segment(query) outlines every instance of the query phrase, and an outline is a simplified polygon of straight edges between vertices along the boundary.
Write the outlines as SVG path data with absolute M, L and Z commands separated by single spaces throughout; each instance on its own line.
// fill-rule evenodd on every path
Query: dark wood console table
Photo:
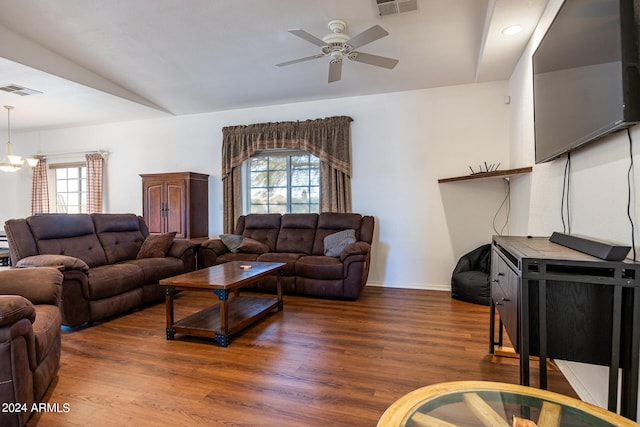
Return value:
M 638 381 L 640 345 L 640 263 L 605 261 L 553 243 L 546 238 L 538 237 L 493 236 L 491 269 L 492 291 L 490 325 L 490 353 L 496 344 L 502 345 L 502 329 L 506 331 L 520 357 L 520 384 L 529 385 L 529 355 L 539 355 L 540 371 L 540 388 L 547 389 L 546 359 L 550 358 L 609 366 L 608 410 L 616 413 L 618 400 L 618 370 L 622 369 L 621 415 L 634 420 L 637 416 Z M 498 337 L 496 342 L 495 311 L 500 314 Z

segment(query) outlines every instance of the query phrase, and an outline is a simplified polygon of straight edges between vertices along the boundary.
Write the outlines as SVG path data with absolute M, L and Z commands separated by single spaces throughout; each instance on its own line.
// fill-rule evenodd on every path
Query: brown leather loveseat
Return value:
M 4 405 L 0 413 L 0 425 L 9 427 L 24 425 L 32 412 L 33 404 L 41 401 L 58 370 L 61 352 L 61 317 L 59 307 L 63 274 L 55 268 L 32 268 L 30 269 L 11 269 L 0 272 L 0 402 Z
M 296 294 L 335 298 L 357 299 L 366 283 L 370 265 L 370 255 L 374 229 L 374 217 L 352 213 L 323 213 L 319 214 L 250 214 L 239 218 L 234 233 L 204 242 L 200 250 L 206 267 L 234 260 L 277 262 L 287 263 L 282 276 L 283 293 Z M 272 292 L 275 288 L 276 277 L 268 277 L 252 287 Z
M 193 245 L 187 240 L 173 240 L 173 234 L 150 236 L 143 218 L 134 214 L 44 214 L 21 219 L 9 220 L 4 224 L 13 265 L 19 267 L 60 266 L 64 275 L 61 306 L 62 322 L 65 326 L 73 327 L 102 320 L 144 305 L 160 302 L 164 299 L 163 288 L 157 284 L 159 280 L 196 269 Z

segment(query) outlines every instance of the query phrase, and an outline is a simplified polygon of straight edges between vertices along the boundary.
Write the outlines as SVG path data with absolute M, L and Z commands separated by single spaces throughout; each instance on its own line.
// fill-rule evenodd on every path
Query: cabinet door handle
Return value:
M 497 275 L 499 276 L 503 276 L 506 275 L 502 272 L 498 272 Z
M 502 296 L 501 301 L 505 301 L 506 302 L 510 301 L 510 299 L 503 297 Z

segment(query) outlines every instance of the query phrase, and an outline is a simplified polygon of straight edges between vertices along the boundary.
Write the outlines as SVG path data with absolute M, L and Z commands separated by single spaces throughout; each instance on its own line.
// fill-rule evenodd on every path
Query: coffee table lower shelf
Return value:
M 238 296 L 229 299 L 227 304 L 228 330 L 225 334 L 221 325 L 221 304 L 217 304 L 190 315 L 178 321 L 166 328 L 167 339 L 172 340 L 176 333 L 209 338 L 213 338 L 223 347 L 227 346 L 232 336 L 276 309 L 281 310 L 281 305 L 277 298 L 242 296 Z

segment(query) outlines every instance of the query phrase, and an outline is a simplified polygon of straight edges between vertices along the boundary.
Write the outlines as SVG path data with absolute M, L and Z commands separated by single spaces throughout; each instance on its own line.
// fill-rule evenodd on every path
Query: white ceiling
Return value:
M 0 0 L 0 86 L 15 83 L 44 93 L 24 97 L 0 91 L 0 105 L 13 105 L 12 130 L 41 129 L 189 114 L 303 101 L 391 92 L 508 79 L 548 0 L 419 0 L 419 11 L 384 17 L 377 16 L 376 0 L 80 0 Z M 320 53 L 318 47 L 289 33 L 289 29 L 303 29 L 320 38 L 329 33 L 327 22 L 332 19 L 342 19 L 348 23 L 347 33 L 353 36 L 377 24 L 391 34 L 362 47 L 359 51 L 399 59 L 399 64 L 391 70 L 345 60 L 341 81 L 327 84 L 328 58 L 321 58 L 284 67 L 275 67 L 277 63 Z M 502 29 L 513 24 L 524 26 L 524 32 L 510 37 L 501 34 Z M 0 119 L 0 129 L 6 129 L 6 120 Z

